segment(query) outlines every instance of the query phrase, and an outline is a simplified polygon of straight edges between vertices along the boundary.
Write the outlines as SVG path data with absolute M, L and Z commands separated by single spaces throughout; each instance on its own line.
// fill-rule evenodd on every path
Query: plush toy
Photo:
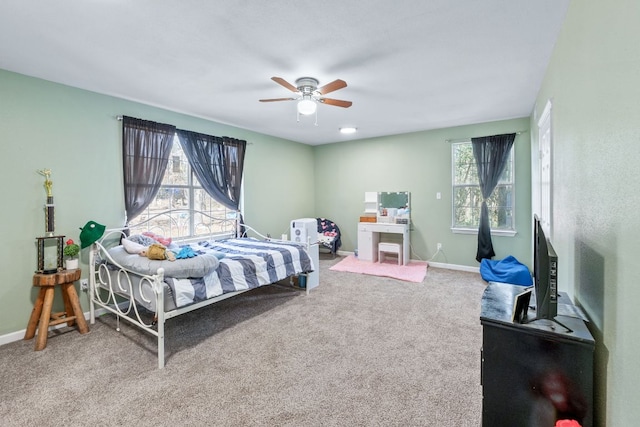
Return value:
M 176 257 L 174 253 L 166 248 L 166 247 L 158 243 L 150 245 L 147 249 L 140 252 L 140 256 L 146 257 L 152 260 L 162 260 L 175 261 Z
M 181 248 L 181 249 L 176 255 L 177 260 L 178 259 L 183 259 L 192 258 L 198 255 L 192 248 L 188 246 L 185 246 Z

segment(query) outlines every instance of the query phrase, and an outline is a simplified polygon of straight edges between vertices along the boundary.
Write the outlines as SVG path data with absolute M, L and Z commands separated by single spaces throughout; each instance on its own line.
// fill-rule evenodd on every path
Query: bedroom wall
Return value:
M 315 147 L 316 178 L 315 185 L 315 202 L 317 214 L 334 220 L 342 230 L 343 251 L 353 251 L 357 245 L 357 223 L 364 209 L 364 192 L 369 191 L 410 191 L 412 209 L 411 258 L 425 260 L 433 258 L 438 241 L 443 244 L 443 254 L 438 254 L 434 262 L 478 268 L 479 264 L 475 259 L 477 247 L 477 234 L 455 234 L 451 232 L 452 213 L 451 170 L 451 145 L 448 140 L 523 131 L 515 140 L 516 203 L 516 223 L 517 233 L 514 237 L 496 236 L 492 237 L 497 260 L 512 255 L 526 265 L 531 265 L 531 184 L 529 118 L 516 119 L 340 143 L 324 145 Z M 441 192 L 442 199 L 436 199 L 436 192 Z
M 635 0 L 572 2 L 545 77 L 531 122 L 533 140 L 537 141 L 537 120 L 548 99 L 552 99 L 553 147 L 553 243 L 559 257 L 559 279 L 562 286 L 569 288 L 592 320 L 591 325 L 596 340 L 595 417 L 598 426 L 618 426 L 635 425 L 640 417 L 638 382 L 640 371 L 637 356 L 640 352 L 640 333 L 636 321 L 640 291 L 637 278 L 640 198 L 636 188 L 640 178 L 638 147 L 640 142 L 640 50 L 637 43 L 640 38 L 640 4 Z
M 25 329 L 38 291 L 31 286 L 33 272 L 37 266 L 35 238 L 44 234 L 44 205 L 46 198 L 44 179 L 36 170 L 51 168 L 55 206 L 56 233 L 78 240 L 80 228 L 90 219 L 110 227 L 121 226 L 124 215 L 121 152 L 121 124 L 115 117 L 125 115 L 176 125 L 180 128 L 221 136 L 230 136 L 248 141 L 245 165 L 245 221 L 262 232 L 277 235 L 287 231 L 290 219 L 315 216 L 313 189 L 314 152 L 309 146 L 264 135 L 173 112 L 0 70 L 0 176 L 3 200 L 0 216 L 4 244 L 0 246 L 0 270 L 5 275 L 0 285 L 0 336 Z M 88 276 L 87 254 L 83 252 L 83 278 Z M 83 309 L 88 310 L 87 297 L 80 294 Z M 56 306 L 61 307 L 61 299 L 56 295 Z

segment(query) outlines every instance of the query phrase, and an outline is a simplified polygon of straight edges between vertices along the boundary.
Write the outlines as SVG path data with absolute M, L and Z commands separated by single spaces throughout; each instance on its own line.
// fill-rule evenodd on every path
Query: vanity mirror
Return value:
M 378 192 L 378 204 L 377 221 L 381 222 L 406 224 L 410 224 L 410 192 Z

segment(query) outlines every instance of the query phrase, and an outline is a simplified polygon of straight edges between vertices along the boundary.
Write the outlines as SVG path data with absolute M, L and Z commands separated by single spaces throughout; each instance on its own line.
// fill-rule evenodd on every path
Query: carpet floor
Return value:
M 479 319 L 481 296 L 486 284 L 478 274 L 433 268 L 421 283 L 330 270 L 341 258 L 320 260 L 320 286 L 307 294 L 292 286 L 265 286 L 166 321 L 166 369 L 157 369 L 155 338 L 121 321 L 119 333 L 114 315 L 102 315 L 85 335 L 71 328 L 50 331 L 46 349 L 34 352 L 34 341 L 16 341 L 0 347 L 0 424 L 4 427 L 30 426 L 215 426 L 398 426 L 477 427 L 481 422 L 480 350 L 482 343 L 482 330 Z

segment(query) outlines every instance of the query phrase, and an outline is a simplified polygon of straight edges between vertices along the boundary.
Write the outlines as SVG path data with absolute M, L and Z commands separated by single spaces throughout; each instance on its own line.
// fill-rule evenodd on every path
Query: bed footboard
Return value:
M 164 272 L 161 267 L 154 276 L 140 275 L 117 264 L 111 257 L 101 242 L 95 242 L 91 248 L 89 264 L 90 268 L 89 281 L 90 323 L 94 325 L 96 316 L 96 309 L 107 311 L 117 316 L 118 332 L 120 319 L 124 320 L 150 334 L 157 337 L 158 357 L 158 368 L 164 368 L 164 325 L 165 321 L 164 300 Z M 148 307 L 155 307 L 155 315 L 150 319 L 142 314 L 137 301 Z

